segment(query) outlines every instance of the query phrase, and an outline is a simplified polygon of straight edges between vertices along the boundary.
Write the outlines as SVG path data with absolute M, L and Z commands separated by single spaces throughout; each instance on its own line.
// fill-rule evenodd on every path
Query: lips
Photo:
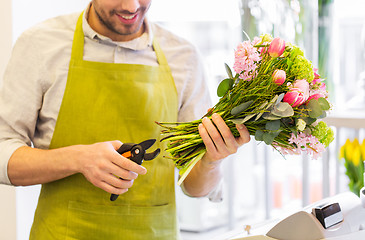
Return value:
M 126 15 L 128 14 L 116 14 L 116 15 L 121 22 L 125 24 L 132 24 L 137 20 L 138 14 Z

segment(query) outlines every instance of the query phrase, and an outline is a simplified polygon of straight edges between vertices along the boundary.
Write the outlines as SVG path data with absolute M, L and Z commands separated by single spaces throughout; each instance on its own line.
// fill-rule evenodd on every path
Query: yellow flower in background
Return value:
M 358 144 L 354 144 L 353 149 L 352 161 L 355 166 L 359 166 L 361 162 L 361 152 L 360 145 Z
M 363 178 L 364 170 L 364 166 L 363 162 L 365 161 L 365 138 L 360 146 L 359 140 L 356 137 L 351 143 L 351 139 L 347 139 L 344 145 L 340 149 L 339 158 L 345 160 L 344 165 L 346 169 L 346 174 L 350 180 L 348 185 L 350 190 L 359 196 L 360 189 L 364 186 L 364 176 Z
M 360 146 L 362 158 L 363 161 L 365 161 L 365 138 Z
M 360 162 L 365 160 L 365 138 L 363 141 L 361 145 L 360 144 L 357 138 L 355 138 L 352 143 L 350 139 L 347 139 L 345 143 L 340 149 L 339 159 L 343 159 L 343 157 L 346 161 L 350 161 L 351 162 L 357 166 L 361 163 Z
M 355 138 L 352 144 L 355 148 L 359 146 L 360 146 L 359 141 L 357 138 Z
M 343 146 L 344 156 L 342 157 L 349 161 L 352 161 L 352 153 L 353 149 L 352 142 L 351 143 L 350 139 L 347 139 L 345 144 Z
M 342 146 L 341 146 L 339 155 L 339 159 L 344 159 L 345 157 L 345 145 L 344 145 Z

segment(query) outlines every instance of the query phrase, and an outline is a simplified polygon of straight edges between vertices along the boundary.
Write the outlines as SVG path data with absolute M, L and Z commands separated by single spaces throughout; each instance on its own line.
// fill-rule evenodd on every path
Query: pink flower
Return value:
M 237 50 L 235 52 L 235 60 L 233 68 L 235 72 L 241 74 L 238 76 L 242 79 L 246 80 L 250 80 L 256 73 L 256 66 L 257 68 L 256 62 L 258 62 L 261 58 L 260 59 L 260 54 L 252 44 L 248 41 L 244 41 L 237 46 Z
M 309 96 L 309 83 L 304 79 L 300 80 L 296 80 L 293 85 L 295 89 L 296 88 L 300 89 L 300 90 L 303 94 L 305 99 L 307 99 Z
M 317 73 L 318 69 L 317 68 L 313 68 L 314 75 L 314 79 L 319 79 L 320 77 L 321 76 Z
M 300 90 L 301 89 L 295 88 L 291 88 L 284 96 L 283 101 L 289 103 L 292 107 L 296 107 L 299 106 L 305 102 L 305 99 L 303 95 Z
M 311 99 L 315 99 L 318 100 L 320 98 L 326 97 L 322 94 L 318 93 L 315 94 L 312 95 L 311 94 L 307 100 L 308 103 Z
M 252 45 L 254 46 L 260 43 L 261 41 L 262 43 L 262 39 L 259 37 L 255 36 L 253 40 L 252 41 Z
M 320 143 L 318 139 L 315 136 L 311 135 L 307 135 L 302 132 L 297 135 L 297 136 L 293 133 L 292 132 L 290 139 L 289 137 L 289 142 L 290 144 L 294 144 L 298 147 L 296 149 L 301 151 L 305 151 L 315 159 L 317 159 L 325 149 L 325 148 L 324 144 Z M 297 151 L 292 151 L 295 152 Z
M 293 85 L 293 87 L 289 87 L 289 91 L 284 95 L 283 101 L 289 103 L 292 107 L 296 107 L 302 105 L 309 97 L 309 83 L 304 79 L 302 80 L 296 80 Z
M 274 82 L 278 85 L 282 85 L 285 82 L 286 78 L 286 72 L 283 70 L 276 69 L 273 73 L 272 77 Z
M 301 150 L 297 148 L 292 148 L 280 146 L 278 146 L 273 143 L 272 145 L 283 155 L 299 155 L 301 154 Z
M 279 38 L 274 38 L 271 43 L 268 50 L 269 55 L 274 58 L 281 56 L 285 49 L 285 41 L 283 39 Z
M 328 92 L 327 92 L 325 83 L 322 82 L 322 78 L 321 80 L 320 77 L 317 73 L 317 70 L 319 69 L 313 68 L 314 74 L 315 75 L 314 79 L 310 84 L 310 88 L 309 92 L 310 96 L 309 95 L 308 101 L 314 98 L 314 99 L 323 98 L 327 98 L 328 96 Z

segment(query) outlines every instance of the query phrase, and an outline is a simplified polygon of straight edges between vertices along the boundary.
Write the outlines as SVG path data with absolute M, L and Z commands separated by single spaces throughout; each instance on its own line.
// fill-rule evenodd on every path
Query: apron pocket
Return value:
M 88 240 L 115 240 L 113 239 L 144 240 L 149 239 L 170 240 L 178 238 L 177 224 L 174 205 L 169 204 L 158 206 L 131 206 L 127 205 L 117 206 L 110 206 L 96 205 L 85 203 L 70 201 L 68 206 L 67 227 L 67 235 L 66 240 L 79 240 L 83 239 Z

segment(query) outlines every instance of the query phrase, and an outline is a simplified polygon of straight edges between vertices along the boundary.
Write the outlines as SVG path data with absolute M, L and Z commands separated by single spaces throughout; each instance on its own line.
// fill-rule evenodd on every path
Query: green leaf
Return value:
M 262 131 L 258 130 L 255 132 L 255 140 L 258 141 L 263 141 L 263 135 L 264 133 Z
M 323 111 L 321 106 L 317 99 L 312 99 L 308 102 L 307 107 L 309 109 L 308 113 L 309 117 L 317 119 L 320 115 L 321 116 Z
M 274 110 L 275 109 L 278 111 L 282 112 L 288 110 L 286 109 L 291 109 L 291 107 L 289 103 L 285 102 L 280 102 L 274 106 Z
M 247 115 L 243 120 L 243 123 L 246 122 L 256 115 L 256 113 L 252 113 L 254 114 Z
M 274 103 L 278 100 L 279 96 L 280 95 L 275 95 L 274 97 L 270 102 L 270 103 Z
M 259 113 L 258 113 L 255 119 L 256 122 L 264 113 L 265 112 L 261 112 Z
M 244 121 L 244 118 L 239 118 L 235 119 L 232 119 L 228 120 L 236 124 L 243 124 L 244 123 L 243 119 Z
M 274 106 L 274 107 L 271 111 L 272 114 L 277 116 L 284 117 L 289 117 L 294 115 L 294 112 L 291 106 L 286 102 L 281 102 Z
M 233 75 L 231 70 L 229 66 L 225 63 L 225 67 L 227 74 L 229 77 L 229 78 L 233 79 Z
M 261 110 L 265 110 L 271 106 L 272 104 L 273 103 L 268 103 L 268 101 L 266 101 L 260 105 L 257 110 L 259 111 Z M 256 122 L 265 112 L 266 111 L 262 111 L 258 113 L 257 114 L 257 115 L 255 119 Z
M 266 105 L 267 107 L 268 101 L 266 101 L 264 102 L 259 106 L 258 110 L 265 109 Z
M 304 128 L 306 129 L 302 132 L 304 133 L 308 136 L 309 135 L 311 135 L 312 130 L 311 132 L 310 128 Z
M 217 89 L 217 93 L 218 97 L 221 97 L 225 95 L 228 91 L 228 90 L 232 89 L 232 88 L 234 81 L 233 79 L 227 78 L 229 79 L 224 79 L 219 85 Z
M 271 113 L 265 112 L 262 116 L 264 119 L 269 120 L 277 120 L 281 119 L 281 117 L 274 115 Z
M 293 119 L 289 118 L 282 118 L 281 120 L 284 125 L 288 126 L 289 125 L 293 125 L 294 123 Z
M 231 110 L 231 115 L 236 115 L 242 112 L 248 108 L 253 102 L 252 100 L 249 100 L 251 101 L 245 102 L 235 107 Z
M 322 113 L 318 118 L 321 119 L 325 118 L 327 115 L 327 114 L 324 110 Z
M 269 133 L 264 133 L 263 136 L 263 141 L 266 143 L 264 144 L 271 145 L 274 140 L 275 137 L 277 137 L 273 135 L 275 134 Z
M 279 104 L 283 99 L 285 95 L 285 93 L 281 93 L 278 97 L 278 99 L 276 101 L 275 105 Z
M 282 131 L 276 131 L 274 132 L 265 132 L 263 135 L 263 140 L 267 145 L 271 145 L 274 140 L 279 134 Z
M 316 119 L 315 118 L 305 117 L 301 117 L 306 123 L 306 125 L 310 125 L 316 121 Z
M 324 98 L 319 98 L 318 101 L 322 109 L 323 110 L 325 111 L 330 109 L 330 105 L 326 99 Z
M 244 118 L 231 119 L 230 121 L 236 124 L 242 124 L 246 122 L 256 115 L 256 113 L 255 113 L 248 115 Z
M 279 130 L 281 125 L 281 124 L 280 120 L 275 120 L 273 121 L 268 121 L 265 126 L 266 130 L 275 131 Z

